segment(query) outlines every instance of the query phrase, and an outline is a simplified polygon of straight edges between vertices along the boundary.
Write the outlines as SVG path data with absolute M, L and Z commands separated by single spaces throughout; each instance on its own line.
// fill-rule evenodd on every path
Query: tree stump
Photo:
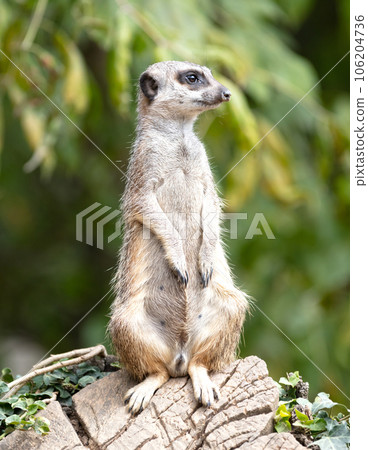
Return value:
M 8 436 L 0 445 L 0 449 L 60 449 L 83 448 L 109 450 L 152 450 L 171 449 L 176 450 L 215 449 L 304 449 L 289 433 L 273 433 L 273 419 L 278 402 L 278 389 L 274 381 L 269 377 L 265 362 L 253 355 L 242 360 L 237 360 L 220 373 L 213 374 L 211 378 L 220 388 L 221 398 L 210 408 L 201 407 L 194 398 L 191 380 L 187 377 L 171 379 L 159 389 L 146 409 L 135 418 L 130 415 L 123 404 L 123 394 L 135 384 L 124 370 L 113 373 L 85 388 L 73 397 L 73 410 L 69 412 L 68 433 L 63 433 L 54 424 L 56 417 L 50 418 L 52 430 L 48 436 L 39 437 L 33 433 L 15 432 Z M 62 420 L 67 420 L 60 408 L 50 405 L 46 411 L 51 408 L 56 409 L 63 415 Z

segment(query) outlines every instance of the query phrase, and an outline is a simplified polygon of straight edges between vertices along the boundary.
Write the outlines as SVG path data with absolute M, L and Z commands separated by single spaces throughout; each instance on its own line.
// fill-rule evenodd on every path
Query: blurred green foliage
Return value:
M 347 57 L 290 112 L 271 133 L 267 133 L 348 50 L 348 6 L 342 1 L 286 0 L 194 0 L 165 2 L 157 0 L 76 0 L 0 0 L 0 49 L 53 101 L 55 106 L 0 53 L 1 222 L 0 227 L 1 265 L 1 337 L 18 335 L 37 342 L 47 351 L 109 290 L 120 240 L 106 244 L 104 251 L 75 240 L 75 215 L 95 202 L 117 208 L 123 185 L 121 173 L 58 109 L 59 108 L 118 166 L 125 169 L 131 143 L 134 138 L 136 84 L 140 73 L 152 62 L 168 59 L 188 60 L 211 66 L 215 77 L 232 90 L 232 102 L 200 118 L 196 130 L 206 144 L 226 207 L 226 212 L 248 212 L 248 221 L 240 222 L 238 240 L 225 239 L 239 283 L 255 298 L 257 304 L 347 395 L 349 382 L 348 275 L 349 204 L 348 151 L 349 142 L 348 65 Z M 245 326 L 241 355 L 256 354 L 265 359 L 275 380 L 288 371 L 299 369 L 311 383 L 311 394 L 328 391 L 336 401 L 347 402 L 339 392 L 255 307 Z M 111 294 L 59 343 L 56 352 L 96 344 L 104 340 Z M 243 239 L 256 212 L 262 211 L 277 239 L 269 241 L 264 235 Z M 253 150 L 225 177 L 228 171 L 255 146 Z

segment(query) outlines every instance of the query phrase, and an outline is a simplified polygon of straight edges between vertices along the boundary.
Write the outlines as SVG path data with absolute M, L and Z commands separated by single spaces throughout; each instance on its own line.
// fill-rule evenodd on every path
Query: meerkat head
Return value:
M 188 62 L 168 61 L 156 63 L 152 65 L 141 75 L 139 83 L 140 87 L 139 96 L 139 112 L 142 114 L 156 114 L 167 118 L 180 117 L 184 119 L 192 119 L 202 112 L 211 109 L 218 107 L 221 103 L 229 101 L 231 94 L 229 90 L 216 80 L 214 78 L 211 72 L 207 67 Z

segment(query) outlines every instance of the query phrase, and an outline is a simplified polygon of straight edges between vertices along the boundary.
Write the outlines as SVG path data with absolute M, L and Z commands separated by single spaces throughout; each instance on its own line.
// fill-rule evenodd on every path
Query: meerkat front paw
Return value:
M 164 372 L 149 375 L 145 380 L 132 388 L 128 390 L 124 397 L 124 404 L 128 406 L 128 411 L 133 415 L 137 415 L 145 409 L 153 396 L 158 389 L 160 387 L 167 381 L 169 377 L 168 373 Z
M 213 383 L 209 377 L 207 370 L 203 367 L 199 366 L 192 366 L 188 371 L 192 380 L 194 395 L 198 402 L 208 407 L 212 405 L 214 401 L 219 399 L 220 397 L 219 389 L 215 383 Z
M 203 288 L 206 288 L 208 285 L 213 273 L 213 267 L 211 263 L 206 262 L 202 262 L 200 265 L 200 272 Z
M 179 267 L 175 267 L 174 271 L 180 283 L 186 288 L 188 284 L 189 278 L 189 276 L 187 270 L 182 268 L 182 269 L 177 268 Z
M 178 254 L 174 255 L 171 257 L 169 257 L 169 262 L 172 268 L 180 283 L 186 288 L 188 284 L 189 278 L 184 252 L 178 252 Z
M 203 288 L 207 287 L 212 277 L 213 273 L 213 247 L 207 243 L 204 242 L 200 250 L 198 264 L 199 262 L 199 271 Z
M 144 382 L 130 389 L 126 394 L 124 398 L 124 403 L 128 408 L 128 412 L 132 414 L 132 415 L 136 415 L 143 411 L 146 408 L 155 392 L 155 391 L 152 387 L 148 385 Z

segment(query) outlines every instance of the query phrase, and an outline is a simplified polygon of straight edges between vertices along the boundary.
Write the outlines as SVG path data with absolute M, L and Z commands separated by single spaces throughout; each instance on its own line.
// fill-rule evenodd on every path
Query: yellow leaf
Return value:
M 63 92 L 63 98 L 65 103 L 73 109 L 76 113 L 81 114 L 86 110 L 89 100 L 89 90 L 88 77 L 83 58 L 77 46 L 63 33 L 59 31 L 56 35 L 55 38 L 59 46 L 64 57 L 65 65 Z
M 40 146 L 44 138 L 45 130 L 45 116 L 40 112 L 34 108 L 27 105 L 22 108 L 21 114 L 21 123 L 27 140 L 31 148 L 34 150 Z

